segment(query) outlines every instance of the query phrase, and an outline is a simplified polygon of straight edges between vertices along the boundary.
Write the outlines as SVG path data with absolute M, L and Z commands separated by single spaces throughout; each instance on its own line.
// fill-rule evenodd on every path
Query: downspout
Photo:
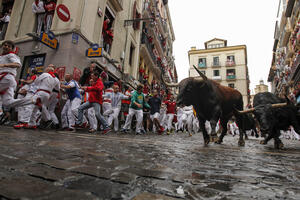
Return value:
M 17 25 L 16 23 L 17 29 L 17 30 L 15 34 L 16 39 L 17 38 L 19 34 L 20 26 L 21 22 L 25 7 L 26 0 L 23 0 L 23 2 L 21 12 L 19 16 L 19 19 Z

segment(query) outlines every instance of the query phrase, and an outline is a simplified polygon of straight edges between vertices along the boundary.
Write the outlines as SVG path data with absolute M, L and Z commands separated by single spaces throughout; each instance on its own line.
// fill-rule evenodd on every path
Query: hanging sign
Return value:
M 90 49 L 89 47 L 86 51 L 86 56 L 89 57 L 101 57 L 102 55 L 102 48 L 98 46 L 100 45 L 97 44 L 93 44 Z
M 54 32 L 49 31 L 48 34 L 44 32 L 42 33 L 41 33 L 40 37 L 40 41 L 44 44 L 53 49 L 58 49 L 59 45 L 58 40 L 56 39 L 54 34 L 52 33 Z

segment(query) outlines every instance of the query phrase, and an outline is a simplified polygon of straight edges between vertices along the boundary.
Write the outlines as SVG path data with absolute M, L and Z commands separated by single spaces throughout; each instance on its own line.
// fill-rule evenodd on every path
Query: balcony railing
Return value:
M 206 66 L 207 68 L 206 63 L 198 63 L 198 67 L 201 68 L 206 68 Z
M 144 32 L 142 35 L 142 44 L 146 44 L 144 45 L 146 46 L 151 57 L 154 63 L 156 63 L 156 58 L 153 52 L 153 44 L 150 43 L 148 38 L 146 34 Z
M 226 61 L 226 66 L 228 67 L 235 66 L 236 65 L 235 61 Z
M 236 79 L 236 75 L 227 75 L 226 78 L 228 80 L 235 80 Z
M 222 79 L 222 77 L 220 76 L 213 76 L 212 79 L 217 81 L 221 81 Z
M 221 67 L 220 63 L 218 62 L 213 62 L 211 66 L 214 67 Z

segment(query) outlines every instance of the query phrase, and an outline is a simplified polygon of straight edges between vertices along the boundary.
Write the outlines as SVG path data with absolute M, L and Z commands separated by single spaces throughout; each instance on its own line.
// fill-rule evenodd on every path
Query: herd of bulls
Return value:
M 221 85 L 214 81 L 209 79 L 194 66 L 200 77 L 191 77 L 183 79 L 180 83 L 173 84 L 167 83 L 162 79 L 168 87 L 179 87 L 179 92 L 177 96 L 177 106 L 186 106 L 193 105 L 196 112 L 200 127 L 202 129 L 205 146 L 211 141 L 221 144 L 227 132 L 227 122 L 234 116 L 240 132 L 238 145 L 245 146 L 244 136 L 246 136 L 246 130 L 255 129 L 255 124 L 252 115 L 253 114 L 259 124 L 261 132 L 266 138 L 260 144 L 267 144 L 269 140 L 274 139 L 274 148 L 283 148 L 283 143 L 279 138 L 280 134 L 280 130 L 287 130 L 291 124 L 297 133 L 300 133 L 300 118 L 298 115 L 298 108 L 287 98 L 283 99 L 278 97 L 271 93 L 267 92 L 256 94 L 253 101 L 253 108 L 247 110 L 243 110 L 243 99 L 241 93 L 235 89 Z M 212 129 L 211 135 L 209 136 L 205 128 L 205 120 L 210 121 Z M 218 138 L 215 128 L 219 119 L 222 127 L 221 135 Z

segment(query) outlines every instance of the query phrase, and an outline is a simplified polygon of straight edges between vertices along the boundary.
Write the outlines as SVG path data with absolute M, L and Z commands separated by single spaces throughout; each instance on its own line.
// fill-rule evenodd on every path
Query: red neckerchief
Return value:
M 10 51 L 7 53 L 3 53 L 1 54 L 2 56 L 5 55 L 12 53 L 14 54 L 16 52 Z
M 56 76 L 55 77 L 54 72 L 50 71 L 51 72 L 48 72 L 54 79 Z

